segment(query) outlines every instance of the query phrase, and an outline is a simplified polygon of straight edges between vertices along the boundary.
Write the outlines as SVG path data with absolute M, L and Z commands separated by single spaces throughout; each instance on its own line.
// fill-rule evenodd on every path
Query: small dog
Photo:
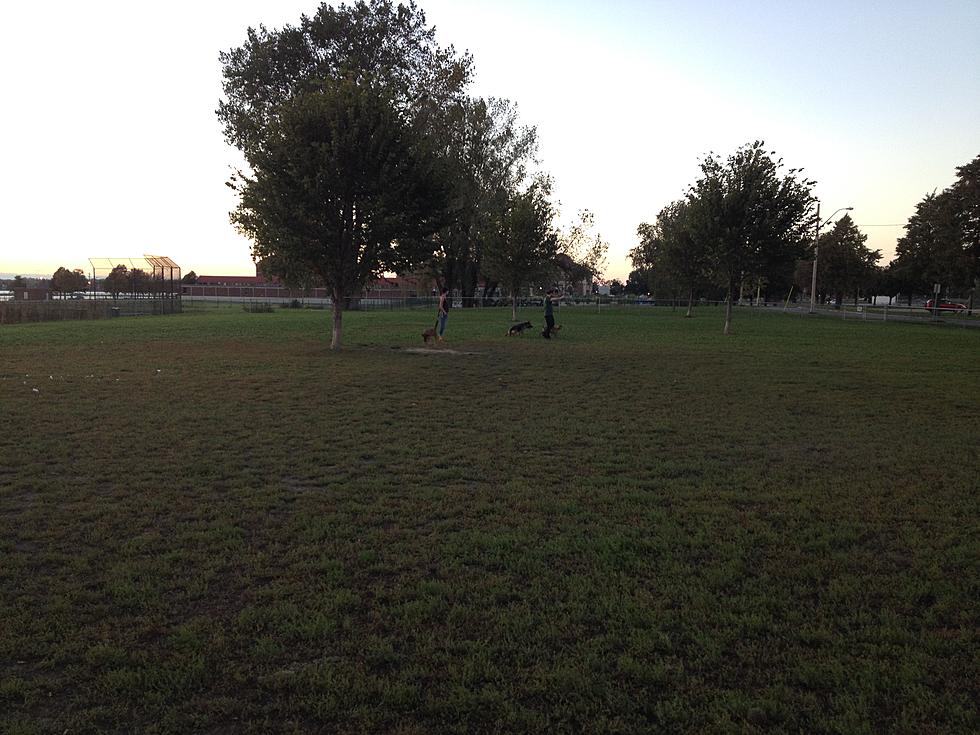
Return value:
M 530 321 L 525 321 L 520 323 L 512 325 L 507 332 L 507 336 L 521 335 L 525 331 L 533 326 Z
M 558 331 L 562 329 L 562 325 L 557 324 L 551 328 L 550 331 L 546 329 L 542 331 L 542 336 L 546 338 L 550 338 L 552 336 L 557 336 Z
M 422 337 L 425 344 L 429 344 L 431 339 L 433 342 L 437 336 L 435 324 L 433 327 L 428 328 L 422 332 Z

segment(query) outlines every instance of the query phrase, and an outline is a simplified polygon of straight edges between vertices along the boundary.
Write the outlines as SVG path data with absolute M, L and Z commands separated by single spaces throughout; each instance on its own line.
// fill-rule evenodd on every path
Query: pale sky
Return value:
M 924 195 L 952 184 L 956 168 L 980 154 L 980 2 L 973 0 L 863 2 L 606 0 L 601 2 L 494 0 L 420 0 L 440 43 L 473 53 L 478 78 L 471 93 L 509 98 L 518 103 L 523 123 L 538 126 L 541 168 L 554 176 L 564 222 L 588 207 L 610 249 L 607 277 L 626 278 L 637 226 L 684 192 L 697 176 L 698 158 L 711 151 L 725 155 L 755 138 L 816 180 L 824 214 L 853 205 L 853 218 L 888 262 L 904 224 Z M 237 201 L 225 182 L 240 156 L 225 144 L 215 112 L 221 94 L 218 52 L 243 44 L 248 25 L 278 28 L 316 10 L 318 3 L 293 0 L 177 0 L 156 4 L 94 0 L 88 2 L 6 2 L 0 12 L 0 78 L 5 102 L 0 117 L 0 273 L 49 275 L 59 266 L 89 270 L 88 257 L 166 255 L 198 274 L 254 274 L 248 242 L 234 231 L 227 218 Z

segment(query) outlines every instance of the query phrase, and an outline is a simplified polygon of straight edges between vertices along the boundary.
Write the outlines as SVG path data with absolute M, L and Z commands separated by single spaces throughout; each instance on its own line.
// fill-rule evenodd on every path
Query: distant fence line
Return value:
M 818 304 L 813 315 L 845 319 L 922 322 L 961 323 L 965 326 L 980 326 L 980 316 L 941 311 L 938 318 L 921 304 L 850 304 L 837 306 L 832 304 Z M 237 296 L 215 295 L 183 296 L 185 308 L 217 308 L 237 305 L 268 304 L 272 306 L 320 309 L 330 308 L 332 301 L 327 297 L 272 298 L 265 295 L 263 288 L 251 291 L 243 286 Z M 687 299 L 653 299 L 648 297 L 596 296 L 569 296 L 560 300 L 558 308 L 589 309 L 601 311 L 609 309 L 670 309 L 676 311 L 687 310 Z M 350 299 L 345 309 L 355 310 L 436 309 L 438 302 L 437 297 L 393 296 L 373 295 Z M 770 313 L 789 313 L 809 316 L 809 304 L 804 302 L 744 301 L 735 305 L 740 309 L 756 309 Z M 512 297 L 457 297 L 453 299 L 453 308 L 486 308 L 511 309 L 513 305 Z M 540 308 L 544 305 L 542 296 L 524 296 L 517 299 L 518 309 Z M 694 310 L 706 308 L 718 309 L 725 306 L 725 301 L 699 299 L 694 302 Z
M 141 298 L 139 299 L 102 299 L 96 300 L 80 299 L 28 300 L 16 300 L 0 302 L 0 324 L 9 324 L 44 321 L 79 320 L 101 319 L 128 316 L 144 316 L 180 313 L 182 309 L 181 298 Z
M 820 305 L 810 314 L 808 305 L 795 304 L 779 310 L 806 316 L 815 316 L 855 321 L 864 321 L 926 323 L 937 323 L 980 328 L 980 314 L 963 311 L 958 313 L 951 310 L 941 310 L 937 313 L 922 306 L 892 305 L 883 304 L 879 305 L 853 304 L 837 306 L 833 305 Z
M 271 307 L 327 309 L 333 304 L 329 297 L 315 297 L 284 289 L 255 287 L 196 287 L 197 293 L 176 298 L 104 299 L 71 299 L 7 301 L 0 302 L 0 324 L 45 321 L 91 319 L 179 313 L 186 310 L 267 304 Z M 738 309 L 754 309 L 771 313 L 786 313 L 848 320 L 941 323 L 969 327 L 980 327 L 980 315 L 942 311 L 938 317 L 921 303 L 910 306 L 906 304 L 818 304 L 813 315 L 809 313 L 809 304 L 802 302 L 782 302 L 744 301 L 736 305 Z M 655 299 L 647 297 L 593 296 L 566 296 L 559 302 L 558 309 L 592 310 L 643 309 L 670 309 L 674 311 L 687 311 L 687 299 Z M 434 296 L 405 296 L 374 293 L 350 299 L 344 308 L 351 310 L 437 309 L 438 298 Z M 457 297 L 453 299 L 453 308 L 491 308 L 510 310 L 514 306 L 512 297 Z M 542 296 L 522 296 L 517 299 L 518 309 L 543 308 Z M 699 299 L 694 302 L 695 311 L 706 308 L 717 309 L 724 307 L 725 301 Z

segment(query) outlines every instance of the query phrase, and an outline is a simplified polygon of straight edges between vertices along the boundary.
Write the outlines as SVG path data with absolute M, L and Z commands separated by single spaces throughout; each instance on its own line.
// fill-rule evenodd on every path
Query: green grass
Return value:
M 978 684 L 980 332 L 931 326 L 850 322 L 738 311 L 735 336 L 723 338 L 719 311 L 607 310 L 565 307 L 559 339 L 505 338 L 509 312 L 453 310 L 443 354 L 413 354 L 429 312 L 361 312 L 345 315 L 345 352 L 329 352 L 327 312 L 218 310 L 166 317 L 6 326 L 0 338 L 0 733 L 527 732 L 685 732 L 968 733 L 980 729 Z

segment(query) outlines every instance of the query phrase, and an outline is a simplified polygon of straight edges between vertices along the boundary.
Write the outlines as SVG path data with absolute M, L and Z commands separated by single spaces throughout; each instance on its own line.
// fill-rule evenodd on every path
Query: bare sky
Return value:
M 980 1 L 917 2 L 743 2 L 606 0 L 602 3 L 501 0 L 420 0 L 442 43 L 473 52 L 478 77 L 474 93 L 517 101 L 523 121 L 539 128 L 541 168 L 553 174 L 565 222 L 587 207 L 610 246 L 608 277 L 626 278 L 637 224 L 648 221 L 696 179 L 698 158 L 711 150 L 724 156 L 756 138 L 815 180 L 824 213 L 853 205 L 853 218 L 888 260 L 916 203 L 927 193 L 951 185 L 957 167 L 980 155 Z M 157 4 L 93 0 L 88 2 L 5 3 L 0 13 L 0 79 L 5 100 L 0 121 L 0 273 L 50 274 L 59 266 L 88 268 L 87 257 L 165 254 L 200 274 L 254 273 L 248 244 L 227 221 L 236 199 L 224 183 L 239 157 L 224 141 L 214 111 L 221 93 L 218 52 L 242 44 L 248 25 L 282 26 L 316 10 L 317 3 L 292 0 L 178 0 Z

